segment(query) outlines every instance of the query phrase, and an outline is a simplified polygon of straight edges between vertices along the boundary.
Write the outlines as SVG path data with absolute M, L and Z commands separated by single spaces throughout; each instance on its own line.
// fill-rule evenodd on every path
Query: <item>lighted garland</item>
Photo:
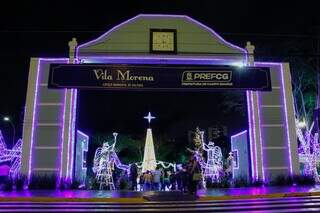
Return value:
M 176 164 L 174 163 L 167 162 L 156 160 L 156 165 L 160 165 L 165 169 L 167 169 L 171 167 L 175 172 L 176 168 Z M 138 162 L 133 164 L 136 164 L 139 169 L 142 169 L 142 162 Z

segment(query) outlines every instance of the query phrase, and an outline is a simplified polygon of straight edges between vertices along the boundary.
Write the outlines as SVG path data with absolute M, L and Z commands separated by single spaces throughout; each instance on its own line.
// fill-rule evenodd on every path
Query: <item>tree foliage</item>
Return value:
M 320 68 L 318 63 L 319 61 L 318 56 L 314 55 L 317 51 L 317 45 L 319 45 L 319 39 L 295 38 L 297 39 L 292 39 L 281 42 L 280 46 L 282 54 L 287 55 L 282 60 L 290 63 L 290 67 L 293 90 L 294 102 L 296 116 L 299 121 L 305 119 L 308 129 L 312 123 L 313 117 L 313 110 L 315 109 L 317 96 L 317 70 Z
M 300 59 L 302 58 L 291 59 L 291 64 L 290 62 L 293 88 L 294 103 L 296 115 L 299 120 L 305 119 L 308 127 L 311 125 L 313 118 L 313 111 L 316 107 L 317 87 L 317 76 L 316 67 L 311 64 L 313 63 Z
M 115 145 L 115 150 L 118 156 L 122 163 L 126 164 L 130 164 L 130 163 L 142 161 L 143 157 L 143 155 L 144 141 L 134 139 L 129 135 L 125 135 L 119 134 L 117 138 L 116 147 Z M 88 168 L 89 174 L 93 171 L 91 171 L 94 155 L 97 148 L 102 146 L 104 142 L 108 142 L 110 145 L 114 143 L 114 139 L 113 134 L 108 132 L 109 133 L 98 133 L 92 136 L 90 140 L 88 152 L 87 157 L 88 155 L 88 164 L 89 170 Z
M 246 101 L 244 92 L 238 92 L 233 91 L 229 92 L 223 92 L 223 100 L 220 104 L 221 108 L 221 111 L 225 113 L 226 114 L 231 113 L 235 113 L 241 115 L 243 118 L 246 114 Z
M 169 135 L 165 134 L 160 134 L 156 136 L 154 136 L 154 145 L 155 149 L 156 159 L 161 161 L 177 163 L 185 162 L 187 157 L 186 156 L 185 145 L 184 141 L 177 141 L 177 140 L 170 137 Z

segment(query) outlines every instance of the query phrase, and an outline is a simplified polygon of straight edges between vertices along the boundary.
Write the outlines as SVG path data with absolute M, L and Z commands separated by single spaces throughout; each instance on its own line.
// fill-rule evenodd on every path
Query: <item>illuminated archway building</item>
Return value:
M 49 89 L 48 84 L 50 64 L 117 64 L 183 66 L 212 66 L 219 65 L 251 67 L 268 67 L 270 71 L 272 90 L 267 92 L 252 90 L 250 88 L 246 91 L 249 129 L 246 133 L 249 145 L 250 176 L 254 179 L 260 179 L 267 180 L 272 177 L 281 174 L 298 174 L 298 161 L 294 114 L 290 72 L 288 63 L 274 63 L 254 61 L 253 51 L 254 47 L 248 42 L 245 48 L 241 48 L 226 41 L 210 28 L 187 16 L 179 15 L 138 15 L 116 26 L 98 38 L 85 44 L 77 45 L 75 38 L 69 44 L 70 49 L 69 58 L 31 58 L 30 65 L 23 133 L 22 165 L 21 172 L 30 176 L 34 174 L 55 174 L 59 177 L 72 180 L 74 176 L 76 129 L 77 93 L 79 88 Z M 109 78 L 105 73 L 95 72 L 97 78 Z M 193 78 L 186 74 L 186 80 Z M 156 42 L 161 38 L 162 42 Z

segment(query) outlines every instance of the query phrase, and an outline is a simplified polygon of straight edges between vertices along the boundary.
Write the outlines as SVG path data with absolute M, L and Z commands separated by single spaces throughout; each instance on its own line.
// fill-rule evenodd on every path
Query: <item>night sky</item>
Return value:
M 248 124 L 247 119 L 246 108 L 245 106 L 242 113 L 232 110 L 225 113 L 224 106 L 220 104 L 224 102 L 226 93 L 220 92 L 203 93 L 189 92 L 118 92 L 113 92 L 84 90 L 80 92 L 78 115 L 79 120 L 78 127 L 90 135 L 98 133 L 107 133 L 118 132 L 121 134 L 129 135 L 134 138 L 140 140 L 144 139 L 148 124 L 147 120 L 143 118 L 150 112 L 156 119 L 151 120 L 151 125 L 155 137 L 165 134 L 172 139 L 187 143 L 189 130 L 194 130 L 198 126 L 204 130 L 215 125 L 223 125 L 228 126 L 228 134 L 235 134 L 246 129 Z M 246 105 L 245 92 L 234 92 L 238 95 L 240 104 Z
M 17 135 L 21 137 L 29 64 L 30 57 L 68 57 L 68 42 L 72 37 L 76 37 L 79 44 L 89 41 L 99 36 L 112 27 L 140 13 L 175 14 L 187 15 L 212 28 L 227 40 L 243 47 L 248 39 L 256 46 L 256 58 L 281 61 L 288 57 L 294 57 L 312 54 L 312 49 L 310 45 L 319 31 L 320 19 L 316 2 L 307 4 L 308 1 L 297 3 L 293 1 L 218 1 L 184 1 L 180 0 L 144 1 L 126 1 L 118 0 L 113 2 L 109 1 L 88 1 L 84 3 L 77 1 L 12 1 L 4 3 L 0 6 L 0 37 L 1 41 L 0 80 L 0 116 L 8 115 L 12 117 L 16 127 Z M 114 128 L 125 132 L 132 124 L 140 128 L 147 123 L 141 118 L 150 110 L 160 119 L 154 122 L 155 128 L 161 120 L 170 123 L 170 119 L 176 119 L 178 126 L 180 117 L 189 117 L 191 112 L 185 112 L 181 105 L 174 105 L 172 94 L 166 97 L 162 94 L 146 94 L 143 99 L 147 102 L 153 96 L 151 103 L 146 105 L 140 105 L 141 109 L 137 110 L 142 100 L 134 101 L 135 94 L 112 94 L 108 96 L 104 93 L 99 92 L 92 96 L 89 91 L 80 94 L 81 101 L 80 110 L 84 112 L 97 109 L 99 113 L 80 117 L 83 128 L 87 128 L 101 111 L 104 116 L 98 122 L 96 129 L 101 130 L 102 126 L 110 127 L 110 123 L 114 123 Z M 199 94 L 194 100 L 203 100 L 203 114 L 216 111 L 210 95 L 203 97 Z M 121 103 L 119 108 L 125 109 L 126 115 L 135 115 L 127 120 L 125 125 L 120 124 L 117 118 L 117 113 L 112 113 L 113 108 L 117 108 L 115 103 Z M 6 137 L 10 138 L 11 127 L 0 119 L 0 127 L 4 132 Z M 282 46 L 290 42 L 298 47 L 292 56 Z M 176 115 L 170 114 L 165 102 L 160 100 L 168 100 L 169 105 L 175 107 Z M 190 99 L 181 94 L 175 97 L 183 103 Z M 97 96 L 105 99 L 99 108 Z M 210 119 L 220 120 L 219 116 L 210 115 Z M 158 129 L 166 129 L 165 125 L 160 125 Z M 204 116 L 200 113 L 196 116 L 200 119 Z M 309 46 L 303 46 L 307 40 Z M 83 120 L 88 122 L 83 124 Z

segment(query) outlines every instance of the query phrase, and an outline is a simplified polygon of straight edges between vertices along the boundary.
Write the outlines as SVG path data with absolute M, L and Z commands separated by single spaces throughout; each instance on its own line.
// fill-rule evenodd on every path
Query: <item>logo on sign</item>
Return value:
M 230 82 L 232 79 L 232 72 L 230 71 L 184 71 L 182 75 L 182 82 Z

